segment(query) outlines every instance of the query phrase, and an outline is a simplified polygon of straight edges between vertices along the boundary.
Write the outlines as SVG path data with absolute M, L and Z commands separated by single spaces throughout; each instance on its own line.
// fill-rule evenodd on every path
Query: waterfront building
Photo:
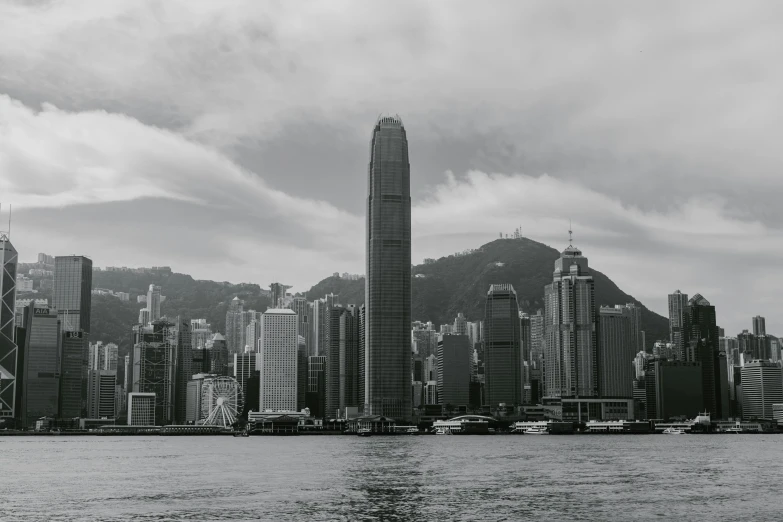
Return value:
M 90 370 L 88 374 L 88 384 L 87 417 L 94 419 L 109 419 L 114 420 L 116 415 L 116 399 L 115 395 L 116 391 L 116 382 L 117 374 L 116 370 Z
M 86 332 L 78 331 L 66 331 L 62 333 L 60 367 L 60 400 L 59 415 L 63 418 L 73 418 L 82 416 L 86 414 L 87 400 L 87 362 L 89 343 L 89 336 Z M 65 317 L 58 313 L 59 318 Z
M 366 305 L 365 414 L 392 418 L 396 420 L 408 420 L 412 415 L 410 338 L 411 316 L 411 224 L 410 169 L 407 138 L 405 129 L 399 117 L 381 117 L 376 123 L 372 136 L 368 178 L 366 248 L 367 276 L 365 281 Z
M 92 260 L 83 256 L 56 256 L 55 261 L 55 271 L 52 304 L 60 316 L 62 331 L 81 331 L 88 335 L 90 331 L 91 296 L 92 284 Z
M 773 404 L 783 403 L 783 369 L 776 364 L 768 361 L 752 361 L 745 365 L 741 371 L 742 401 L 742 419 L 773 419 Z
M 512 405 L 521 403 L 522 395 L 519 312 L 516 293 L 512 285 L 507 284 L 490 285 L 485 304 L 484 360 L 485 376 L 485 403 L 494 409 L 500 404 Z
M 258 357 L 257 352 L 252 351 L 241 354 L 234 354 L 233 375 L 241 387 L 245 395 L 246 399 L 253 393 L 258 393 L 258 390 L 250 390 L 248 387 L 248 381 L 256 370 Z
M 572 398 L 561 398 L 561 410 L 562 414 L 559 420 L 570 422 L 587 422 L 592 420 L 605 421 L 634 420 L 634 402 L 632 398 L 584 398 L 570 397 Z
M 683 337 L 686 344 L 685 361 L 701 363 L 703 392 L 702 396 L 704 403 L 702 411 L 706 411 L 715 419 L 724 419 L 728 414 L 728 404 L 723 404 L 724 392 L 723 387 L 727 386 L 720 377 L 719 338 L 714 307 L 704 297 L 697 293 L 689 301 L 683 312 Z
M 438 402 L 442 405 L 465 406 L 469 405 L 470 363 L 470 343 L 467 335 L 447 334 L 438 342 L 437 351 L 437 372 Z
M 688 304 L 688 295 L 683 293 L 679 290 L 677 290 L 668 296 L 668 301 L 670 336 L 670 341 L 674 346 L 678 360 L 685 360 L 684 353 L 685 355 L 686 339 L 682 334 L 684 325 L 684 312 L 685 308 Z
M 328 416 L 335 415 L 337 411 L 345 411 L 345 407 L 359 407 L 360 399 L 358 395 L 358 365 L 359 331 L 358 311 L 354 305 L 344 307 L 337 305 L 332 308 L 330 314 L 330 329 L 329 344 L 325 354 L 327 359 L 326 368 L 326 410 Z
M 326 356 L 310 356 L 308 359 L 308 382 L 306 396 L 306 406 L 310 411 L 312 416 L 318 418 L 324 418 L 326 414 L 325 400 L 326 394 L 325 376 L 326 366 Z
M 645 372 L 647 418 L 667 420 L 674 418 L 683 418 L 688 419 L 696 417 L 703 409 L 704 402 L 702 395 L 703 391 L 702 380 L 703 376 L 701 362 L 669 361 L 661 359 L 648 360 Z
M 127 426 L 156 426 L 156 412 L 159 411 L 156 398 L 155 393 L 132 392 L 128 394 L 127 415 Z
M 752 318 L 753 335 L 758 336 L 766 336 L 765 317 L 760 316 L 756 316 Z
M 436 353 L 438 339 L 438 332 L 434 330 L 434 325 L 430 322 L 425 323 L 418 321 L 413 321 L 412 326 L 411 333 L 412 351 L 414 351 L 423 358 Z
M 176 338 L 171 331 L 176 327 L 173 323 L 163 320 L 159 320 L 146 325 L 134 325 L 132 332 L 133 352 L 129 395 L 139 393 L 146 394 L 143 400 L 147 401 L 150 396 L 154 398 L 154 420 L 164 425 L 172 423 L 174 416 L 176 346 L 171 341 Z M 129 420 L 131 416 L 131 406 L 129 397 Z
M 193 374 L 193 354 L 190 321 L 177 316 L 170 330 L 170 343 L 173 348 L 174 359 L 173 363 L 175 372 L 173 407 L 173 422 L 180 424 L 185 423 L 187 405 L 186 400 L 188 384 Z
M 633 382 L 634 376 L 632 363 L 636 352 L 644 353 L 643 349 L 638 351 L 639 344 L 634 323 L 638 320 L 634 313 L 639 309 L 627 306 L 618 306 L 614 307 L 601 307 L 599 311 L 598 373 L 599 377 L 599 388 L 601 397 L 626 398 L 633 398 Z
M 361 412 L 363 413 L 364 407 L 365 390 L 366 384 L 366 368 L 365 364 L 366 358 L 366 307 L 363 303 L 359 308 L 358 315 L 358 326 L 359 330 L 358 339 L 358 347 L 357 364 L 358 368 L 357 389 L 358 405 Z
M 147 309 L 149 313 L 148 321 L 158 321 L 161 317 L 161 286 L 150 284 L 148 289 L 147 298 Z
M 259 366 L 260 372 L 260 410 L 295 411 L 297 406 L 298 318 L 296 314 L 291 309 L 269 309 L 262 314 L 261 346 Z
M 61 325 L 56 309 L 43 308 L 30 304 L 24 310 L 22 323 L 26 333 L 21 349 L 22 370 L 19 374 L 17 393 L 21 394 L 20 423 L 22 427 L 33 427 L 36 421 L 43 417 L 55 417 L 59 416 L 60 396 Z
M 298 337 L 297 364 L 297 411 L 303 411 L 306 407 L 306 399 L 309 375 L 308 364 L 308 351 L 306 338 L 300 334 Z
M 588 272 L 588 261 L 579 249 L 569 245 L 555 263 L 553 282 L 545 287 L 544 335 L 545 339 L 545 375 L 546 397 L 597 397 L 599 393 L 596 333 L 597 329 L 593 277 Z

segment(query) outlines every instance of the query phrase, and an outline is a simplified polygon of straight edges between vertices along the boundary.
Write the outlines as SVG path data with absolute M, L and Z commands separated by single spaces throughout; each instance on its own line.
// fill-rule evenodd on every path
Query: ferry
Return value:
M 548 435 L 548 430 L 544 427 L 530 427 L 523 430 L 522 433 L 526 435 Z
M 406 429 L 406 434 L 413 435 L 419 435 L 420 432 L 418 428 L 416 427 L 412 427 L 407 430 Z
M 734 434 L 741 434 L 743 433 L 743 429 L 738 426 L 734 426 L 736 427 L 732 427 L 725 430 L 725 433 Z
M 372 431 L 368 428 L 362 428 L 357 431 L 357 435 L 361 437 L 368 437 L 372 435 Z
M 670 427 L 663 431 L 663 434 L 672 435 L 679 435 L 684 434 L 687 432 L 686 431 L 680 428 Z
M 453 434 L 451 430 L 451 429 L 444 427 L 440 427 L 435 430 L 435 434 L 438 435 L 451 435 Z
M 496 421 L 492 417 L 477 415 L 464 415 L 445 420 L 436 420 L 433 424 L 433 430 L 437 433 L 440 431 L 447 431 L 451 434 L 493 434 L 495 431 L 493 427 Z

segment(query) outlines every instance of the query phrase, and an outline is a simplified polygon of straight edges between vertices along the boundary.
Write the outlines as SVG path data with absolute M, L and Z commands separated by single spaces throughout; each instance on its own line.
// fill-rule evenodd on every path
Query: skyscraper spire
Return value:
M 571 220 L 569 217 L 569 231 L 568 229 L 569 237 L 569 246 L 573 246 L 572 235 L 572 231 Z

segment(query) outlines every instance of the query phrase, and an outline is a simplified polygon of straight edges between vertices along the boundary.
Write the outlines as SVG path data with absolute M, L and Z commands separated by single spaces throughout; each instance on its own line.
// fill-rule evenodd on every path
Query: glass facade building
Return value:
M 27 427 L 34 426 L 36 420 L 42 417 L 57 417 L 59 412 L 61 339 L 60 324 L 56 310 L 42 308 L 30 303 L 24 313 L 24 325 L 26 332 L 23 361 L 24 365 L 22 385 L 18 391 L 22 396 L 21 425 Z
M 60 317 L 63 331 L 77 331 L 90 332 L 91 295 L 92 285 L 92 260 L 83 256 L 56 256 L 55 261 L 55 273 L 52 306 L 57 309 L 57 313 Z
M 368 168 L 368 182 L 366 244 L 367 273 L 365 291 L 366 314 L 365 393 L 365 414 L 380 415 L 400 420 L 410 419 L 412 412 L 411 372 L 411 222 L 410 169 L 406 131 L 399 117 L 381 117 L 375 125 L 370 145 L 370 160 Z
M 490 285 L 486 300 L 484 326 L 484 342 L 485 404 L 493 408 L 502 403 L 508 406 L 522 403 L 520 324 L 517 295 L 512 285 L 508 284 Z
M 16 276 L 18 256 L 17 252 L 9 240 L 6 234 L 0 232 L 0 418 L 14 418 L 16 414 L 17 368 L 19 355 L 16 342 L 15 327 Z

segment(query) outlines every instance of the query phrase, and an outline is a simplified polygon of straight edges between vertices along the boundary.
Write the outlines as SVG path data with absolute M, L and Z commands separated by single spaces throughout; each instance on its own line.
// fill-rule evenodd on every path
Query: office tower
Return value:
M 543 365 L 544 357 L 544 318 L 541 309 L 539 309 L 536 314 L 530 316 L 530 326 L 531 344 L 530 359 L 533 364 L 534 368 L 541 369 Z
M 738 338 L 733 337 L 719 337 L 719 351 L 725 353 L 728 365 L 731 366 L 739 366 L 740 362 L 740 355 Z
M 442 324 L 444 325 L 440 325 L 439 333 L 440 335 L 447 334 L 452 334 L 453 332 L 453 325 L 451 324 Z
M 21 426 L 30 427 L 35 425 L 35 421 L 42 417 L 57 417 L 59 412 L 60 387 L 61 326 L 56 310 L 37 307 L 31 304 L 26 307 L 23 315 L 24 327 L 26 332 L 25 343 L 21 346 L 23 366 L 16 393 L 21 393 L 21 409 L 20 414 Z
M 545 347 L 545 397 L 597 397 L 599 392 L 596 353 L 597 349 L 596 328 L 596 313 L 594 299 L 594 281 L 588 270 L 588 261 L 577 248 L 569 245 L 555 263 L 553 282 L 545 287 L 544 339 Z
M 104 354 L 104 367 L 101 369 L 112 371 L 117 371 L 118 367 L 118 345 L 114 343 L 109 343 L 103 346 Z
M 272 303 L 270 308 L 282 308 L 286 307 L 285 299 L 287 290 L 291 288 L 291 285 L 286 285 L 279 283 L 271 283 L 270 286 L 270 292 Z
M 115 418 L 119 418 L 124 416 L 122 414 L 126 412 L 126 404 L 127 396 L 124 391 L 122 385 L 116 384 L 115 389 L 114 395 L 115 401 L 114 409 L 115 413 Z M 116 377 L 119 378 L 119 375 Z
M 246 315 L 244 309 L 244 304 L 238 297 L 234 297 L 230 303 L 226 316 L 226 333 L 225 338 L 229 354 L 240 353 L 244 353 L 245 339 L 245 330 L 246 326 L 245 321 Z
M 148 321 L 158 321 L 161 317 L 161 286 L 150 284 L 148 289 L 147 298 L 147 309 L 149 313 Z
M 296 314 L 291 309 L 269 309 L 262 314 L 262 325 L 260 359 L 259 365 L 260 371 L 260 410 L 295 411 L 297 406 L 297 382 L 298 322 Z
M 173 423 L 184 424 L 186 417 L 187 386 L 193 374 L 192 361 L 192 345 L 190 320 L 177 316 L 169 330 L 170 336 L 170 343 L 173 347 L 175 376 L 173 406 Z
M 673 294 L 669 294 L 668 299 L 668 304 L 670 328 L 670 341 L 674 346 L 679 360 L 685 360 L 684 357 L 686 345 L 686 340 L 682 335 L 684 316 L 684 310 L 688 303 L 688 295 L 680 292 L 680 290 L 676 290 Z
M 474 345 L 482 341 L 482 337 L 481 333 L 482 325 L 482 321 L 476 321 L 474 322 L 468 322 L 467 327 L 467 334 L 470 340 L 472 348 L 476 346 Z
M 756 316 L 752 318 L 753 334 L 756 336 L 761 336 L 766 335 L 765 318 L 761 316 Z
M 204 319 L 191 319 L 191 342 L 193 350 L 199 349 L 199 350 L 204 348 L 207 340 L 213 335 L 211 325 Z
M 294 297 L 288 307 L 296 313 L 298 318 L 298 328 L 299 334 L 305 338 L 305 344 L 307 348 L 307 356 L 313 355 L 312 339 L 312 330 L 310 324 L 310 320 L 311 306 L 304 297 Z
M 215 333 L 211 338 L 207 340 L 204 350 L 203 358 L 201 367 L 196 366 L 196 370 L 200 369 L 208 373 L 215 374 L 221 376 L 229 376 L 229 360 L 230 354 L 225 337 L 219 333 Z
M 659 340 L 653 344 L 652 352 L 652 356 L 656 358 L 661 358 L 666 359 L 671 361 L 680 359 L 680 355 L 678 350 L 673 343 Z
M 371 154 L 368 171 L 367 224 L 366 232 L 367 246 L 366 252 L 367 272 L 365 289 L 366 317 L 366 409 L 365 413 L 403 420 L 409 419 L 412 413 L 409 329 L 411 325 L 411 226 L 410 171 L 406 131 L 399 117 L 382 117 L 376 122 L 371 141 Z
M 691 362 L 701 362 L 703 392 L 702 396 L 704 401 L 703 410 L 710 413 L 713 418 L 723 418 L 722 389 L 723 384 L 720 379 L 719 342 L 718 329 L 716 323 L 715 308 L 704 297 L 697 293 L 688 301 L 688 305 L 683 309 L 683 324 L 682 335 L 685 346 L 685 360 Z
M 132 392 L 128 394 L 127 415 L 127 425 L 132 426 L 156 426 L 158 420 L 157 415 L 160 410 L 157 406 L 158 404 L 155 393 Z
M 426 381 L 423 386 L 424 404 L 427 405 L 435 405 L 439 404 L 438 396 L 437 391 L 437 380 Z
M 297 411 L 303 411 L 306 407 L 306 399 L 309 375 L 308 370 L 308 353 L 306 338 L 300 334 L 298 337 L 297 364 Z
M 86 414 L 87 384 L 87 361 L 89 345 L 88 333 L 81 331 L 62 331 L 60 375 L 60 402 L 59 415 L 63 418 L 74 418 Z M 61 319 L 66 316 L 60 315 L 58 310 L 58 315 Z
M 332 308 L 339 304 L 339 295 L 333 294 L 328 294 L 323 298 L 315 300 L 312 304 L 312 336 L 311 340 L 314 355 L 325 355 L 329 345 L 330 325 L 330 315 Z
M 440 405 L 465 406 L 469 405 L 470 363 L 470 343 L 467 335 L 447 334 L 438 342 L 437 351 L 437 377 L 438 399 Z
M 17 387 L 18 361 L 19 355 L 16 340 L 16 322 L 15 311 L 16 289 L 16 278 L 18 255 L 6 233 L 0 233 L 0 419 L 8 418 L 12 419 L 19 414 L 16 410 L 17 396 Z
M 643 350 L 638 350 L 640 343 L 637 342 L 634 308 L 617 306 L 615 307 L 600 307 L 599 314 L 598 363 L 599 389 L 601 397 L 610 398 L 632 398 L 634 373 L 632 363 L 636 353 L 643 353 Z
M 128 392 L 130 380 L 131 362 L 131 356 L 127 354 L 124 358 L 123 386 L 123 390 L 126 395 Z
M 783 403 L 783 369 L 776 364 L 768 361 L 752 361 L 745 365 L 741 370 L 742 408 L 742 418 L 747 420 L 752 419 L 772 419 L 772 404 Z
M 634 377 L 637 380 L 642 379 L 645 375 L 645 370 L 648 361 L 655 357 L 643 351 L 639 351 L 636 355 L 633 361 L 633 365 Z
M 149 309 L 145 308 L 143 308 L 139 310 L 138 320 L 138 324 L 146 325 L 150 323 L 151 319 L 150 318 L 150 313 Z
M 437 348 L 438 338 L 438 333 L 434 329 L 432 322 L 424 323 L 418 321 L 414 321 L 412 326 L 411 335 L 412 344 L 415 348 L 417 352 L 423 359 L 435 353 Z
M 130 395 L 137 393 L 149 394 L 154 397 L 154 421 L 163 425 L 170 424 L 174 416 L 175 376 L 176 346 L 171 341 L 177 338 L 171 334 L 176 325 L 164 320 L 159 320 L 146 325 L 134 325 L 132 332 L 133 354 L 131 371 L 130 390 Z M 129 397 L 129 419 L 131 415 L 131 406 Z
M 306 406 L 310 411 L 311 416 L 317 418 L 324 418 L 326 414 L 325 400 L 326 394 L 325 376 L 326 364 L 326 356 L 310 356 L 308 359 L 308 384 L 306 396 Z
M 520 348 L 521 360 L 527 362 L 532 361 L 532 337 L 530 317 L 528 314 L 520 311 L 519 313 L 520 327 Z
M 646 347 L 644 341 L 644 333 L 641 329 L 641 307 L 636 305 L 635 303 L 628 303 L 624 305 L 615 305 L 615 308 L 620 309 L 629 319 L 631 323 L 631 333 L 634 353 L 641 351 L 646 351 Z
M 105 418 L 114 420 L 116 415 L 115 408 L 116 377 L 117 372 L 114 370 L 92 370 L 88 372 L 87 413 L 88 418 L 97 419 L 101 419 Z
M 358 407 L 360 402 L 358 395 L 358 366 L 359 330 L 358 311 L 354 305 L 348 305 L 347 307 L 335 306 L 330 310 L 330 329 L 329 346 L 325 354 L 327 359 L 326 368 L 326 406 L 327 416 L 335 415 L 339 412 L 344 412 L 346 407 Z
M 365 368 L 366 346 L 366 308 L 363 303 L 359 308 L 358 313 L 358 330 L 359 328 L 358 339 L 357 370 L 357 393 L 358 405 L 360 412 L 364 412 L 365 385 L 366 367 Z
M 247 401 L 247 395 L 254 393 L 258 395 L 258 390 L 250 390 L 248 387 L 248 381 L 256 370 L 257 360 L 257 352 L 252 351 L 241 354 L 234 354 L 233 376 L 240 385 Z
M 245 344 L 243 352 L 248 351 L 252 351 L 254 352 L 258 350 L 258 341 L 260 340 L 261 324 L 260 320 L 252 319 L 245 329 Z
M 432 354 L 424 359 L 422 364 L 423 368 L 422 375 L 422 380 L 426 382 L 429 381 L 436 381 L 438 368 L 437 358 L 436 354 Z
M 516 292 L 511 284 L 495 284 L 490 286 L 485 303 L 484 336 L 485 398 L 485 403 L 495 409 L 500 403 L 510 406 L 521 402 L 522 392 L 520 350 L 520 330 L 519 313 Z
M 668 361 L 657 359 L 650 359 L 645 370 L 647 418 L 667 420 L 674 418 L 691 419 L 696 417 L 703 409 L 703 400 L 702 371 L 700 362 Z
M 467 321 L 463 313 L 458 313 L 457 317 L 455 318 L 451 333 L 458 335 L 467 335 Z
M 88 334 L 90 330 L 91 294 L 92 286 L 92 260 L 83 256 L 56 256 L 55 261 L 55 272 L 52 304 L 59 314 L 63 331 L 82 331 Z
M 202 409 L 202 394 L 204 382 L 220 376 L 214 374 L 206 373 L 198 373 L 193 375 L 187 384 L 186 408 L 185 423 L 197 424 L 205 418 Z

